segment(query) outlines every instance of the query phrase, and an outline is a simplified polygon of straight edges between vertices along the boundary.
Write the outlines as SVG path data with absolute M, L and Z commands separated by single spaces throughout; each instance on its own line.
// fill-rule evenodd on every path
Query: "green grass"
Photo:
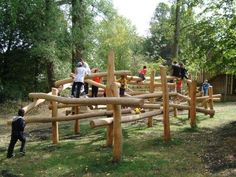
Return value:
M 153 128 L 147 128 L 144 123 L 128 124 L 122 124 L 123 130 L 123 150 L 122 161 L 119 163 L 112 163 L 112 149 L 104 146 L 106 133 L 104 128 L 90 129 L 87 122 L 83 122 L 81 126 L 81 136 L 74 139 L 65 138 L 68 136 L 73 136 L 73 123 L 60 124 L 60 143 L 57 145 L 51 145 L 50 135 L 46 140 L 40 141 L 29 140 L 27 144 L 27 152 L 26 156 L 20 158 L 18 154 L 12 159 L 5 159 L 6 154 L 3 150 L 0 155 L 0 172 L 6 171 L 10 174 L 27 177 L 37 176 L 44 177 L 53 177 L 88 176 L 107 176 L 116 177 L 131 176 L 144 177 L 142 176 L 154 177 L 158 176 L 165 177 L 194 177 L 217 176 L 217 174 L 210 173 L 206 168 L 201 156 L 208 143 L 208 139 L 206 137 L 216 129 L 225 125 L 232 121 L 235 121 L 235 103 L 219 103 L 215 105 L 216 113 L 215 118 L 210 118 L 202 114 L 198 114 L 197 128 L 191 129 L 186 115 L 180 115 L 176 118 L 171 117 L 171 132 L 172 140 L 168 143 L 163 143 L 163 127 L 161 122 L 154 122 Z M 16 154 L 19 149 L 19 144 L 15 148 Z

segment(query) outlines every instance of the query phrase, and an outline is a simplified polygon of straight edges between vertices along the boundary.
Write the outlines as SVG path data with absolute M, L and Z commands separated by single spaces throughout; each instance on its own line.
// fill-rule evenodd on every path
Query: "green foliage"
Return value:
M 137 43 L 136 41 L 138 40 L 134 29 L 131 25 L 130 27 L 130 22 L 125 19 L 125 18 L 119 16 L 115 16 L 111 19 L 101 21 L 98 27 L 97 34 L 97 48 L 95 52 L 97 58 L 94 64 L 102 68 L 106 68 L 107 62 L 106 64 L 108 52 L 111 50 L 113 50 L 115 54 L 115 65 L 117 70 L 122 70 L 129 69 L 131 66 L 132 57 L 133 55 L 132 48 L 134 48 Z
M 56 67 L 66 70 L 64 66 L 69 66 L 63 64 L 65 60 L 69 59 L 70 53 L 70 46 L 67 29 L 67 24 L 62 13 L 53 1 L 49 4 L 44 4 L 48 1 L 38 0 L 33 1 L 29 0 L 22 1 L 12 0 L 11 1 L 1 0 L 0 11 L 0 58 L 1 61 L 0 72 L 1 77 L 0 82 L 1 91 L 0 89 L 1 100 L 23 98 L 30 92 L 35 91 L 45 91 L 48 87 L 48 79 L 47 66 L 49 62 L 53 62 Z M 56 75 L 55 77 L 60 77 Z
M 236 18 L 235 13 L 236 5 L 235 1 L 230 1 L 224 0 L 218 1 L 214 0 L 206 1 L 190 0 L 192 1 L 181 1 L 180 25 L 179 54 L 179 60 L 185 63 L 192 74 L 196 74 L 202 71 L 207 71 L 213 73 L 220 73 L 218 72 L 235 74 L 235 44 Z M 146 54 L 155 60 L 160 56 L 168 62 L 171 58 L 174 31 L 173 29 L 175 5 L 169 6 L 161 2 L 157 7 L 151 23 L 151 36 L 147 38 L 144 44 Z

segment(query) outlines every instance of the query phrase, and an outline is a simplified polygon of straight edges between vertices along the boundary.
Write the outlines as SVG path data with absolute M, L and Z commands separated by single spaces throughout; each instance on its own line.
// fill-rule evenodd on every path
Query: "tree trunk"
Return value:
M 175 21 L 175 26 L 174 37 L 173 52 L 173 59 L 177 61 L 178 61 L 178 57 L 179 45 L 180 27 L 180 6 L 181 0 L 176 0 L 176 6 Z
M 84 44 L 83 40 L 84 40 L 83 36 L 81 35 L 84 27 L 84 10 L 85 12 L 84 0 L 72 0 L 72 40 L 73 38 L 72 47 L 72 71 L 74 71 L 74 67 L 76 66 L 77 59 L 82 57 L 82 52 L 84 49 Z
M 52 87 L 53 87 L 55 80 L 55 78 L 54 65 L 52 61 L 49 61 L 47 64 L 47 72 L 48 86 L 50 90 L 51 88 Z

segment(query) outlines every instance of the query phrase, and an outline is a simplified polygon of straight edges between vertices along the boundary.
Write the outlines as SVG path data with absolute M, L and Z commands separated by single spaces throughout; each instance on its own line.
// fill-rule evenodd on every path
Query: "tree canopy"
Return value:
M 235 16 L 236 2 L 232 0 L 180 0 L 172 1 L 173 4 L 159 3 L 150 22 L 150 35 L 145 37 L 138 36 L 135 28 L 130 21 L 124 17 L 120 16 L 114 8 L 111 0 L 26 0 L 22 1 L 16 0 L 0 0 L 0 100 L 23 98 L 30 92 L 35 91 L 49 91 L 55 80 L 67 77 L 75 65 L 78 59 L 82 57 L 89 63 L 91 67 L 98 67 L 102 70 L 106 70 L 106 60 L 109 50 L 114 50 L 116 59 L 115 64 L 117 69 L 130 69 L 135 74 L 140 67 L 147 64 L 152 68 L 157 63 L 170 64 L 173 59 L 185 63 L 190 72 L 197 73 L 201 71 L 216 73 L 222 72 L 223 73 L 236 74 L 236 49 L 235 45 L 236 33 L 236 14 Z

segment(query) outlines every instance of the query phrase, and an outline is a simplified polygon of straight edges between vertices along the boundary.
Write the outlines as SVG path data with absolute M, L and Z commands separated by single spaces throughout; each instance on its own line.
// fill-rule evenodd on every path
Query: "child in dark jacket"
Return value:
M 14 116 L 12 122 L 12 128 L 10 144 L 9 145 L 7 154 L 7 158 L 10 158 L 14 156 L 13 153 L 15 144 L 19 139 L 21 142 L 20 154 L 25 155 L 25 147 L 26 139 L 24 135 L 25 122 L 24 117 L 24 113 L 25 113 L 24 109 L 19 109 L 18 112 L 18 116 Z

